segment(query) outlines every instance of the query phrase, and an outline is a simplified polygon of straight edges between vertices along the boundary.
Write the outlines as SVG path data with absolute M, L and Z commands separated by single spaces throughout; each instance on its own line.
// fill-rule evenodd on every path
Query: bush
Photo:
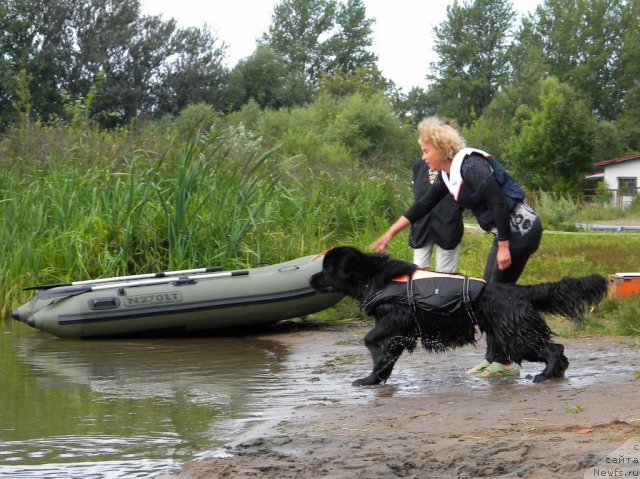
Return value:
M 353 94 L 337 103 L 335 117 L 329 128 L 329 138 L 333 141 L 347 146 L 354 157 L 363 159 L 368 165 L 375 165 L 382 166 L 391 164 L 397 157 L 412 159 L 409 152 L 403 152 L 402 136 L 408 136 L 409 132 L 404 133 L 404 128 L 400 121 L 394 116 L 389 100 L 380 94 L 364 97 L 359 94 Z M 414 151 L 418 152 L 417 145 Z
M 640 218 L 640 194 L 637 194 L 633 196 L 632 201 L 630 206 L 626 211 L 629 217 Z
M 544 228 L 568 231 L 575 230 L 574 221 L 574 216 L 579 209 L 579 203 L 568 195 L 549 193 L 540 190 L 535 197 L 535 209 L 541 220 Z
M 402 160 L 407 166 L 418 153 L 413 133 L 394 115 L 388 100 L 382 95 L 373 95 L 366 98 L 357 93 L 346 97 L 333 97 L 329 95 L 319 95 L 312 104 L 287 110 L 264 110 L 256 124 L 256 132 L 263 140 L 266 147 L 278 147 L 278 153 L 285 157 L 300 155 L 307 160 L 307 165 L 313 168 L 342 167 L 349 169 L 356 166 L 383 166 L 388 167 Z

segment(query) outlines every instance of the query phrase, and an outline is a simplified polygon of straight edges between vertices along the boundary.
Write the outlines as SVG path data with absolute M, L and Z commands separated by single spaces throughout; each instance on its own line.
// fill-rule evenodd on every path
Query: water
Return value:
M 220 447 L 254 425 L 286 413 L 284 409 L 324 400 L 325 396 L 344 399 L 344 385 L 299 369 L 312 367 L 293 357 L 285 344 L 256 336 L 129 340 L 63 340 L 32 329 L 21 323 L 0 321 L 0 478 L 148 478 L 174 468 L 183 462 Z M 363 395 L 354 391 L 354 401 Z
M 447 354 L 429 354 L 419 350 L 401 358 L 388 385 L 371 388 L 352 388 L 349 382 L 368 373 L 370 359 L 362 343 L 362 330 L 329 333 L 330 339 L 304 338 L 312 331 L 300 331 L 286 335 L 293 340 L 283 343 L 281 335 L 257 334 L 238 337 L 217 337 L 125 340 L 63 340 L 32 329 L 20 322 L 0 320 L 0 479 L 11 478 L 154 478 L 191 459 L 225 452 L 222 446 L 252 435 L 260 427 L 304 412 L 307 405 L 359 403 L 373 408 L 378 398 L 412 396 L 441 398 L 447 394 L 472 398 L 482 394 L 498 398 L 511 395 L 515 388 L 579 389 L 630 377 L 640 368 L 640 351 L 622 344 L 584 345 L 574 350 L 570 340 L 563 339 L 571 363 L 565 379 L 532 386 L 531 378 L 542 370 L 541 364 L 524 363 L 520 377 L 494 381 L 466 376 L 465 370 L 481 360 L 485 347 L 466 347 Z

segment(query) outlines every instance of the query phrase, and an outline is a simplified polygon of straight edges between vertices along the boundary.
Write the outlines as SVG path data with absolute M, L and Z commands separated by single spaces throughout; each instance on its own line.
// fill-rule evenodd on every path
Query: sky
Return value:
M 437 60 L 433 51 L 433 28 L 446 19 L 446 9 L 454 0 L 363 0 L 366 10 L 367 17 L 375 19 L 372 48 L 378 57 L 378 65 L 384 76 L 390 79 L 406 93 L 414 86 L 427 88 L 426 77 L 430 62 Z M 249 56 L 254 52 L 257 40 L 268 30 L 276 0 L 141 0 L 142 15 L 161 15 L 164 20 L 175 19 L 181 27 L 193 26 L 201 27 L 206 23 L 220 40 L 227 45 L 227 65 L 230 69 L 240 60 Z M 512 0 L 513 8 L 520 14 L 532 12 L 541 0 Z

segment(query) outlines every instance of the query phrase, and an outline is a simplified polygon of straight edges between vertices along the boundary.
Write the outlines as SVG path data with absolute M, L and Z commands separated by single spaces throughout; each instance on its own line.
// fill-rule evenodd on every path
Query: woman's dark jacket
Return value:
M 423 247 L 428 240 L 433 239 L 438 246 L 446 250 L 454 249 L 461 241 L 463 234 L 462 212 L 451 195 L 446 195 L 436 205 L 431 212 L 412 222 L 409 233 L 409 245 L 413 248 Z M 412 179 L 414 200 L 417 200 L 427 193 L 431 186 L 428 167 L 423 160 L 419 159 L 413 163 L 412 169 L 413 175 Z

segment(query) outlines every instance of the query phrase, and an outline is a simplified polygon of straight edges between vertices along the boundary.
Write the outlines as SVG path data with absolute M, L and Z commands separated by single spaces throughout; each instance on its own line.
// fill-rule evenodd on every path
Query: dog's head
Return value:
M 311 286 L 318 292 L 336 291 L 361 300 L 367 287 L 381 287 L 394 277 L 404 274 L 408 274 L 415 270 L 415 266 L 409 263 L 390 259 L 386 254 L 376 253 L 364 253 L 355 248 L 348 246 L 343 246 L 330 249 L 324 257 L 322 271 L 313 275 L 310 279 Z

